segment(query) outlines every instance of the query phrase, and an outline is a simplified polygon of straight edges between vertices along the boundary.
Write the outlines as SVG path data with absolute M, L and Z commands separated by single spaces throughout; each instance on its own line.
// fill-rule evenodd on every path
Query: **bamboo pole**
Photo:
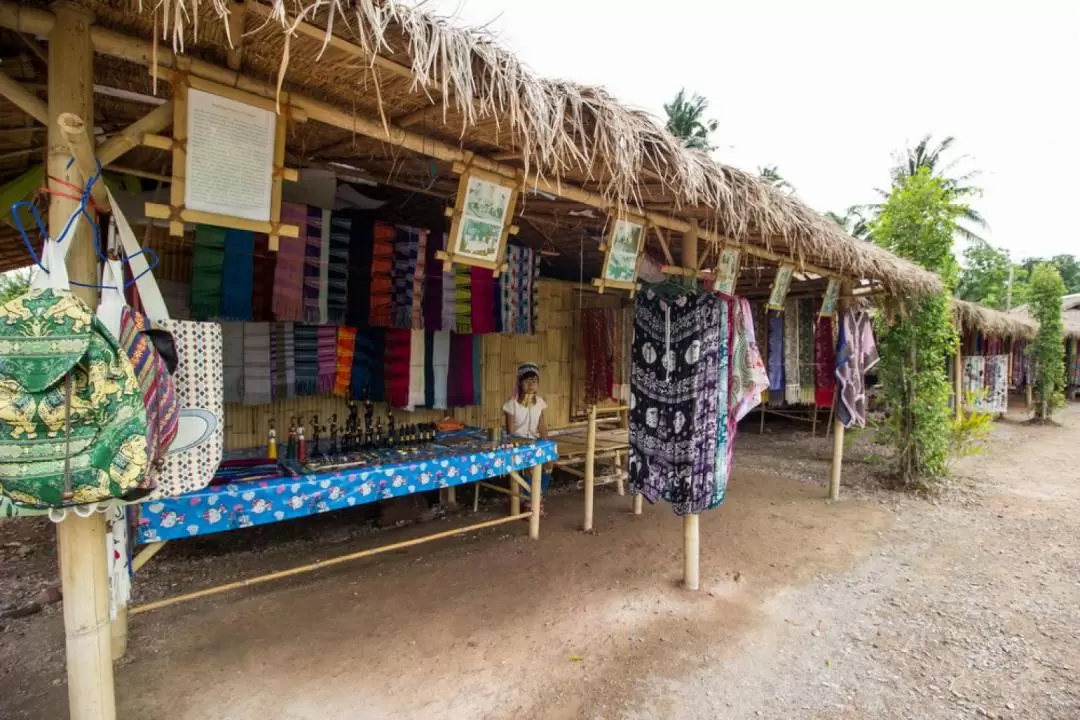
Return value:
M 963 361 L 961 347 L 959 344 L 954 355 L 954 388 L 955 410 L 955 417 L 958 422 L 963 419 Z
M 683 517 L 684 552 L 683 575 L 686 589 L 695 591 L 699 589 L 699 530 L 700 524 L 698 515 L 687 515 Z M 688 230 L 682 234 L 681 261 L 684 268 L 696 268 L 698 263 L 699 228 L 695 220 Z
M 633 496 L 633 514 L 637 515 L 641 515 L 643 512 L 643 496 L 639 493 L 635 493 Z
M 845 427 L 835 412 L 836 406 L 840 401 L 840 390 L 838 386 L 834 394 L 833 411 L 833 442 L 830 472 L 829 499 L 834 502 L 839 500 L 843 458 Z M 843 315 L 849 307 L 849 300 L 846 298 L 851 296 L 851 281 L 845 281 L 842 286 L 841 293 L 844 297 L 838 299 L 837 316 L 840 322 L 843 322 Z
M 0 70 L 0 95 L 6 98 L 40 123 L 48 125 L 49 114 L 47 105 L 32 92 L 4 72 Z
M 61 133 L 68 145 L 69 151 L 82 175 L 80 182 L 84 184 L 99 171 L 93 145 L 85 123 L 81 117 L 71 113 L 62 113 L 58 118 Z M 111 210 L 104 182 L 98 180 L 91 189 L 91 197 L 96 207 L 101 210 Z
M 70 717 L 74 720 L 114 720 L 116 716 L 109 613 L 106 522 L 104 514 L 96 512 L 85 518 L 72 514 L 56 526 L 63 606 Z M 70 150 L 59 123 L 61 114 L 71 113 L 84 118 L 93 118 L 93 54 L 89 30 L 94 17 L 87 11 L 67 3 L 55 5 L 55 23 L 49 30 L 48 115 L 48 142 L 47 175 L 74 183 L 79 183 L 80 168 L 68 165 Z M 71 280 L 91 284 L 99 282 L 97 257 L 90 237 L 88 223 L 80 222 L 72 237 L 65 239 L 68 273 Z M 54 192 L 49 195 L 49 234 L 56 239 L 79 202 L 69 199 L 70 191 L 49 180 Z M 97 292 L 94 288 L 73 287 L 74 294 L 94 309 L 97 304 Z
M 157 107 L 141 118 L 97 147 L 97 157 L 103 166 L 111 163 L 130 150 L 139 146 L 144 135 L 148 133 L 157 133 L 169 127 L 173 120 L 173 105 L 171 101 Z
M 512 475 L 508 476 L 510 500 L 510 516 L 517 516 L 521 514 L 521 497 L 520 488 L 515 478 Z
M 383 121 L 379 118 L 362 116 L 351 109 L 340 109 L 326 102 L 290 93 L 287 102 L 307 113 L 309 119 L 320 122 L 443 161 L 465 163 L 471 160 L 471 167 L 501 175 L 511 180 L 520 181 L 520 168 L 467 152 L 459 147 Z M 146 67 L 157 67 L 176 68 L 176 56 L 170 49 L 96 26 L 90 33 L 95 49 L 100 53 Z M 278 99 L 277 87 L 199 59 L 185 56 L 185 71 L 202 78 L 270 99 Z M 620 211 L 616 202 L 600 194 L 534 171 L 524 177 L 527 187 L 607 212 Z M 793 263 L 798 271 L 845 279 L 842 273 L 806 262 L 796 255 L 782 255 L 758 246 L 722 236 L 715 232 L 695 228 L 695 233 L 703 239 L 739 249 L 746 254 L 775 262 Z M 51 13 L 33 8 L 21 7 L 7 0 L 0 0 L 0 26 L 34 34 L 47 34 L 55 21 Z M 691 232 L 692 222 L 658 212 L 642 212 L 644 219 L 656 226 L 680 233 Z M 331 44 L 336 46 L 341 39 L 331 36 Z
M 583 532 L 593 532 L 595 481 L 596 427 L 597 412 L 596 406 L 592 405 L 589 409 L 586 444 L 586 452 L 584 472 L 584 511 Z
M 531 511 L 529 519 L 529 534 L 531 539 L 535 540 L 539 539 L 541 512 L 543 502 L 542 493 L 542 480 L 543 466 L 538 464 L 531 469 L 531 487 L 530 491 L 531 507 Z
M 421 544 L 499 525 L 531 517 L 531 513 L 524 513 L 517 516 L 508 516 L 482 522 L 425 536 L 318 561 L 301 566 L 267 574 L 149 603 L 132 608 L 129 614 L 136 615 L 180 603 L 298 575 L 362 558 L 403 549 Z

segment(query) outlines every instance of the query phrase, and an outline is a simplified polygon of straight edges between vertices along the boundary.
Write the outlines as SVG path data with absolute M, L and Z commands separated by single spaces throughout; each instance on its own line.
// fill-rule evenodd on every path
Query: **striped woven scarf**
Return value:
M 333 392 L 337 371 L 337 326 L 321 325 L 318 329 L 318 392 L 321 394 Z
M 393 284 L 391 274 L 394 263 L 394 242 L 397 230 L 387 223 L 377 222 L 374 226 L 374 235 L 370 279 L 371 289 L 369 325 L 376 327 L 390 327 L 392 323 L 393 293 Z
M 318 390 L 319 370 L 319 359 L 318 326 L 295 324 L 293 328 L 295 356 L 295 391 L 297 396 L 306 396 L 316 394 Z
M 429 330 L 437 331 L 442 329 L 443 276 L 442 263 L 436 259 L 435 255 L 442 247 L 442 233 L 432 232 L 428 236 L 425 246 L 425 257 L 424 290 L 422 306 L 423 310 L 424 327 Z
M 224 257 L 222 271 L 223 282 L 221 304 L 221 317 L 228 320 L 249 321 L 253 320 L 253 292 L 255 233 L 247 231 L 230 229 L 225 232 L 224 247 Z
M 408 329 L 412 327 L 414 288 L 414 280 L 417 267 L 419 244 L 419 231 L 413 228 L 398 226 L 394 246 L 394 256 L 392 272 L 393 286 L 393 308 L 392 325 L 397 328 Z
M 455 288 L 456 292 L 455 305 L 455 327 L 458 334 L 467 335 L 472 333 L 471 303 L 472 299 L 472 275 L 470 266 L 455 266 Z
M 243 399 L 244 365 L 244 324 L 237 322 L 222 322 L 221 327 L 222 338 L 223 396 L 224 403 L 240 403 Z
M 255 253 L 253 264 L 252 303 L 252 316 L 255 321 L 269 321 L 273 319 L 273 302 L 275 269 L 277 253 L 270 253 L 269 248 L 269 237 L 265 234 L 256 234 L 254 243 Z M 290 237 L 280 242 L 295 242 Z
M 393 407 L 403 408 L 407 406 L 409 401 L 410 357 L 412 339 L 411 330 L 395 329 L 388 329 L 386 333 L 385 358 L 384 362 L 386 386 L 386 401 Z
M 449 331 L 456 330 L 457 284 L 457 272 L 449 263 L 444 263 L 442 277 L 442 319 L 440 325 L 441 329 Z
M 370 323 L 371 295 L 372 255 L 374 240 L 374 222 L 372 213 L 365 211 L 353 211 L 350 215 L 350 229 L 349 262 L 347 274 L 348 291 L 347 300 L 346 324 L 356 327 L 364 327 Z
M 243 404 L 248 405 L 258 405 L 267 404 L 272 401 L 271 386 L 270 323 L 243 323 Z
M 496 322 L 495 317 L 498 307 L 494 304 L 495 294 L 495 280 L 490 269 L 474 267 L 471 270 L 472 298 L 471 307 L 472 329 L 473 334 L 488 334 L 496 331 Z
M 344 213 L 333 213 L 330 220 L 329 256 L 328 261 L 327 306 L 328 310 L 327 321 L 334 324 L 342 324 L 346 322 L 348 299 L 348 291 L 351 235 L 352 231 L 352 217 Z
M 304 261 L 307 245 L 307 212 L 305 206 L 292 203 L 284 203 L 281 210 L 282 223 L 299 226 L 299 236 L 295 238 L 280 237 L 278 251 L 271 254 L 276 255 L 276 262 L 273 283 L 273 293 L 272 306 L 274 319 L 281 321 L 302 321 L 303 315 Z
M 221 306 L 225 255 L 226 229 L 208 225 L 196 225 L 193 253 L 190 309 L 193 317 L 200 320 L 219 317 L 221 313 Z
M 422 330 L 424 326 L 424 316 L 423 303 L 425 287 L 428 235 L 428 230 L 418 230 L 418 239 L 417 261 L 413 279 L 413 291 L 411 329 Z
M 320 208 L 308 207 L 306 220 L 307 230 L 307 240 L 304 259 L 303 314 L 305 322 L 314 323 L 324 322 L 320 310 L 320 296 L 323 291 L 322 276 L 323 227 L 322 216 L 323 212 Z
M 357 330 L 351 327 L 339 326 L 337 332 L 336 370 L 333 394 L 338 397 L 350 397 L 351 379 L 354 360 Z
M 272 353 L 274 377 L 274 383 L 272 389 L 274 400 L 293 398 L 296 393 L 295 389 L 296 381 L 294 331 L 292 323 L 274 323 Z
M 379 328 L 366 328 L 357 331 L 351 381 L 353 398 L 358 400 L 368 398 L 374 402 L 384 401 L 386 397 L 385 378 L 384 374 L 386 339 L 386 331 Z

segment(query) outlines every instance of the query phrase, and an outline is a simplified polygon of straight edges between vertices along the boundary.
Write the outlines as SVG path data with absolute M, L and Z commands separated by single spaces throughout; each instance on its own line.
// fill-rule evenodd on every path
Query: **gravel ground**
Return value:
M 681 523 L 664 507 L 648 507 L 641 518 L 627 514 L 628 501 L 607 488 L 597 497 L 596 535 L 580 534 L 580 494 L 565 492 L 551 497 L 539 544 L 530 542 L 516 526 L 450 540 L 134 617 L 128 654 L 116 669 L 121 718 L 544 718 L 1012 718 L 1080 719 L 1080 496 L 1080 405 L 1063 413 L 1063 427 L 1034 427 L 1015 420 L 996 424 L 991 453 L 963 460 L 947 493 L 925 500 L 879 489 L 875 478 L 878 450 L 861 438 L 848 449 L 843 501 L 822 502 L 830 443 L 796 426 L 770 420 L 762 436 L 753 422 L 739 438 L 731 493 L 725 507 L 702 518 L 702 593 L 691 594 L 679 589 Z M 326 517 L 169 545 L 136 580 L 137 597 L 147 601 L 366 547 L 380 538 L 345 512 Z M 60 718 L 67 713 L 60 604 L 27 618 L 0 618 L 0 718 Z M 53 532 L 46 523 L 19 520 L 0 523 L 0 607 L 23 604 L 56 579 Z M 388 541 L 477 520 L 466 514 L 391 532 Z

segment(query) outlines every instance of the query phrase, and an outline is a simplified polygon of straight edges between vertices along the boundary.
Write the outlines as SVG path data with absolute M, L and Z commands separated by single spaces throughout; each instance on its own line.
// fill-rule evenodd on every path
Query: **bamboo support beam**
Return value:
M 442 161 L 465 163 L 471 159 L 472 168 L 499 174 L 511 180 L 520 181 L 520 169 L 467 151 L 445 142 L 384 122 L 381 118 L 366 117 L 350 109 L 341 109 L 323 101 L 290 93 L 290 104 L 306 112 L 310 119 L 368 137 Z M 95 26 L 90 33 L 95 50 L 103 54 L 147 67 L 152 67 L 156 58 L 157 68 L 176 68 L 176 56 L 170 49 Z M 185 70 L 193 75 L 269 99 L 276 99 L 279 94 L 275 85 L 250 78 L 200 59 L 185 57 Z M 598 193 L 531 171 L 523 180 L 527 187 L 607 212 L 623 210 L 613 201 Z M 749 255 L 773 262 L 793 263 L 798 271 L 826 277 L 845 278 L 842 273 L 805 262 L 800 256 L 779 254 L 761 247 L 721 236 L 716 232 L 700 230 L 698 235 L 708 241 L 724 243 Z M 40 35 L 47 34 L 56 20 L 48 11 L 20 6 L 7 0 L 0 0 L 0 26 Z M 692 222 L 656 211 L 647 211 L 642 215 L 651 225 L 686 234 L 692 227 Z M 376 54 L 371 61 L 374 65 L 413 78 L 410 70 Z M 329 45 L 355 55 L 358 47 L 331 34 Z M 301 23 L 296 28 L 298 32 L 322 40 L 326 33 L 321 29 Z M 267 13 L 266 7 L 254 2 L 248 12 Z
M 173 118 L 173 105 L 171 101 L 156 107 L 149 113 L 103 143 L 97 149 L 97 159 L 104 166 L 110 164 L 129 151 L 137 147 L 141 144 L 144 135 L 161 132 L 172 124 Z
M 48 125 L 49 114 L 47 105 L 32 92 L 0 70 L 0 95 L 6 98 L 26 113 L 44 125 Z
M 586 453 L 584 469 L 584 509 L 583 532 L 593 532 L 594 518 L 595 472 L 596 440 L 596 432 L 597 428 L 596 421 L 597 414 L 596 405 L 589 407 L 586 446 Z
M 532 512 L 511 516 L 503 517 L 429 535 L 314 562 L 300 566 L 173 597 L 135 607 L 129 611 L 132 616 L 180 603 L 257 585 L 318 570 L 347 562 L 388 552 L 393 552 L 421 544 L 451 537 L 527 518 L 532 519 Z
M 93 147 L 85 122 L 75 114 L 69 113 L 62 113 L 58 119 L 61 134 L 67 143 L 75 163 L 81 174 L 81 183 L 84 184 L 98 172 L 98 166 Z M 96 207 L 102 210 L 110 210 L 110 205 L 104 182 L 99 179 L 91 189 L 91 197 Z
M 131 563 L 131 569 L 132 573 L 136 573 L 166 545 L 165 541 L 148 543 L 141 551 L 134 556 Z

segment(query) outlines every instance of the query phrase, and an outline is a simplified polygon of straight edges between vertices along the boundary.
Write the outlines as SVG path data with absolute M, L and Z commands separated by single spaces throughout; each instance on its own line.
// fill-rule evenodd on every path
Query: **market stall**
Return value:
M 961 406 L 967 410 L 1002 415 L 1007 412 L 1010 388 L 1018 390 L 1026 387 L 1029 397 L 1032 380 L 1032 363 L 1027 351 L 1028 344 L 1035 336 L 1038 327 L 1025 317 L 992 309 L 972 302 L 953 299 L 954 318 L 960 337 L 959 347 L 949 374 L 954 388 L 952 405 L 959 416 Z M 956 403 L 957 398 L 963 398 L 962 405 Z

